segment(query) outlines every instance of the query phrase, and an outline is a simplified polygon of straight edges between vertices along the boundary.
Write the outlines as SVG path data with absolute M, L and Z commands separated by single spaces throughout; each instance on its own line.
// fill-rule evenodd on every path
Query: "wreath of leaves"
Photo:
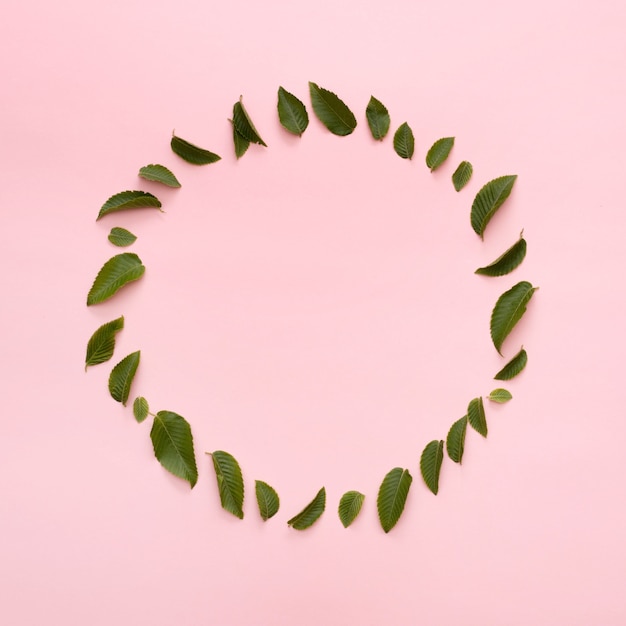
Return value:
M 186 419 L 175 412 L 162 410 L 151 414 L 147 399 L 140 396 L 133 400 L 133 414 L 139 424 L 150 416 L 154 419 L 150 434 L 156 458 L 166 470 L 188 482 L 193 489 L 198 477 L 192 430 Z M 446 451 L 449 459 L 457 464 L 462 462 L 468 424 L 485 438 L 489 434 L 482 396 L 469 401 L 465 416 L 452 424 L 445 440 L 433 440 L 425 446 L 420 458 L 420 472 L 426 486 L 435 496 L 439 490 L 439 478 Z M 107 260 L 97 274 L 87 297 L 87 305 L 92 306 L 109 299 L 125 286 L 143 276 L 146 267 L 135 253 L 123 252 Z M 491 337 L 495 348 L 501 356 L 503 343 L 523 315 L 529 302 L 537 288 L 527 281 L 521 281 L 502 294 L 493 307 L 490 323 Z M 377 495 L 378 518 L 386 534 L 394 527 L 402 515 L 413 479 L 407 468 L 395 467 L 384 476 Z M 244 485 L 243 473 L 237 460 L 228 452 L 218 450 L 207 454 L 212 458 L 222 508 L 243 520 Z M 316 116 L 331 133 L 340 136 L 350 135 L 357 126 L 356 117 L 347 105 L 334 93 L 310 81 L 309 94 L 312 108 Z M 470 221 L 472 228 L 482 239 L 489 222 L 511 193 L 517 179 L 517 175 L 504 175 L 487 182 L 477 193 L 471 206 Z M 110 361 L 114 353 L 116 334 L 124 328 L 124 317 L 121 316 L 97 328 L 88 341 L 84 368 Z M 278 118 L 284 130 L 300 137 L 308 128 L 309 118 L 305 104 L 293 94 L 279 86 L 277 101 Z M 240 98 L 233 106 L 231 122 L 235 155 L 239 159 L 246 153 L 251 143 L 267 147 Z M 108 384 L 111 397 L 126 406 L 140 359 L 140 350 L 123 357 L 110 372 Z M 96 219 L 124 210 L 151 208 L 161 209 L 161 201 L 151 193 L 138 190 L 127 190 L 112 195 L 101 207 Z M 521 233 L 518 240 L 489 265 L 476 269 L 476 274 L 492 277 L 507 275 L 521 264 L 526 254 L 527 244 Z M 187 162 L 198 166 L 217 163 L 222 157 L 173 134 L 170 144 L 172 151 Z M 373 138 L 382 142 L 390 130 L 390 115 L 384 104 L 372 96 L 364 112 Z M 326 507 L 326 492 L 323 486 L 310 502 L 286 524 L 300 531 L 311 527 L 322 515 Z M 278 513 L 281 502 L 275 488 L 260 480 L 255 480 L 255 493 L 261 518 L 266 521 Z M 349 491 L 341 497 L 338 508 L 339 521 L 347 528 L 359 514 L 366 496 L 358 491 Z M 410 159 L 414 156 L 415 142 L 412 128 L 404 121 L 393 134 L 393 148 L 400 158 Z M 182 187 L 175 174 L 162 164 L 148 164 L 139 170 L 139 177 L 175 188 Z M 432 172 L 449 157 L 454 145 L 454 137 L 443 137 L 435 142 L 426 154 L 426 165 Z M 529 356 L 523 348 L 494 375 L 495 380 L 511 380 L 525 368 Z M 474 173 L 471 163 L 462 160 L 452 176 L 452 184 L 457 192 L 461 191 Z M 132 245 L 138 237 L 125 229 L 113 226 L 107 238 L 113 245 L 123 247 Z M 507 389 L 497 388 L 486 397 L 492 402 L 505 403 L 513 398 Z

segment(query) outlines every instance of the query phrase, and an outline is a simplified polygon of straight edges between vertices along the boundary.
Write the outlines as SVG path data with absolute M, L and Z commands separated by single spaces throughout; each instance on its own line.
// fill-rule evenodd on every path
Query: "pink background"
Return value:
M 623 410 L 624 286 L 625 10 L 621 2 L 401 2 L 176 2 L 9 2 L 0 27 L 3 103 L 1 139 L 3 305 L 0 506 L 0 623 L 10 625 L 212 624 L 223 625 L 624 625 L 626 424 Z M 444 461 L 438 497 L 428 492 L 419 475 L 419 454 L 428 440 L 442 438 L 472 398 L 500 385 L 490 378 L 504 364 L 489 341 L 488 315 L 499 294 L 521 279 L 540 286 L 524 320 L 503 346 L 507 359 L 523 344 L 530 355 L 527 370 L 508 385 L 515 399 L 506 406 L 487 405 L 489 438 L 468 431 L 463 467 Z M 168 409 L 184 415 L 193 427 L 200 478 L 194 491 L 165 472 L 152 455 L 148 422 L 141 425 L 106 392 L 110 365 L 137 348 L 143 357 L 131 395 L 146 395 L 153 410 Z M 348 139 L 331 136 L 315 118 L 301 140 L 290 136 L 278 124 L 275 108 L 279 84 L 308 102 L 309 79 L 337 92 L 356 112 L 359 127 Z M 140 237 L 132 248 L 147 265 L 146 277 L 105 304 L 87 309 L 84 300 L 98 268 L 117 251 L 105 238 L 111 226 L 125 226 Z M 407 120 L 416 134 L 416 157 L 409 163 L 369 137 L 363 110 L 372 93 L 389 107 L 393 129 Z M 221 510 L 207 450 L 228 450 L 242 463 L 247 493 L 243 523 Z M 403 518 L 388 536 L 376 518 L 375 493 L 385 473 L 394 466 L 408 467 L 415 478 Z M 515 190 L 480 242 L 469 226 L 469 209 L 476 190 L 494 176 L 519 174 Z M 84 345 L 96 326 L 121 314 L 127 319 L 112 362 L 83 372 Z M 269 148 L 254 146 L 236 163 L 227 119 L 240 93 Z M 94 221 L 101 204 L 115 192 L 137 188 L 155 192 L 167 212 L 137 211 Z M 530 247 L 527 258 L 514 274 L 496 280 L 472 275 L 514 242 L 523 227 Z M 169 149 L 171 131 L 223 155 L 222 162 L 201 169 L 182 162 Z M 324 484 L 328 494 L 327 512 L 311 530 L 299 534 L 285 524 Z M 283 505 L 277 517 L 263 525 L 256 511 L 252 487 L 257 477 L 277 487 Z M 350 488 L 367 493 L 363 513 L 347 531 L 335 516 L 339 496 Z M 174 169 L 184 187 L 173 191 L 136 178 L 138 168 L 154 161 Z M 432 175 L 423 163 L 431 142 L 448 134 L 458 138 L 449 161 Z M 463 158 L 474 163 L 474 179 L 457 195 L 449 176 Z

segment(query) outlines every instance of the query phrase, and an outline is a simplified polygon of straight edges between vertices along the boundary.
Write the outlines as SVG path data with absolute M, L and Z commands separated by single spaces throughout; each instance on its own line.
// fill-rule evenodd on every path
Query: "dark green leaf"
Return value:
M 373 137 L 377 140 L 382 140 L 388 133 L 390 126 L 390 117 L 387 108 L 378 100 L 372 95 L 366 108 L 366 115 L 369 127 Z
M 528 359 L 526 351 L 522 348 L 493 378 L 497 380 L 510 380 L 516 376 L 525 368 Z
M 138 397 L 134 399 L 133 408 L 133 413 L 136 420 L 139 423 L 143 422 L 147 417 L 149 413 L 149 405 L 147 401 L 144 397 Z
M 421 455 L 420 462 L 420 466 L 421 474 L 425 483 L 432 493 L 437 495 L 439 486 L 439 477 L 444 454 L 444 440 L 433 440 L 426 445 Z
M 128 355 L 117 364 L 114 367 L 109 377 L 108 386 L 110 394 L 115 400 L 126 406 L 130 391 L 140 360 L 140 351 L 136 351 Z
M 454 462 L 461 464 L 464 451 L 465 438 L 466 438 L 467 423 L 468 419 L 466 415 L 452 424 L 447 436 L 446 443 L 446 448 L 450 459 Z
M 137 255 L 133 253 L 126 252 L 115 256 L 108 260 L 103 266 L 96 277 L 87 297 L 87 305 L 90 306 L 104 301 L 111 297 L 121 288 L 128 283 L 138 279 L 145 273 L 145 268 Z
M 235 153 L 237 159 L 241 158 L 247 151 L 250 145 L 249 141 L 240 135 L 240 134 L 232 121 L 231 122 L 233 133 L 233 138 Z
M 518 175 L 506 175 L 492 180 L 483 186 L 476 195 L 471 208 L 471 225 L 475 232 L 482 238 L 487 225 L 497 210 L 509 196 Z
M 467 161 L 462 161 L 459 165 L 455 171 L 452 176 L 452 180 L 455 190 L 458 192 L 468 183 L 472 175 L 473 171 L 473 167 L 471 163 Z
M 113 244 L 119 247 L 125 247 L 131 245 L 137 238 L 134 234 L 127 230 L 123 228 L 117 227 L 113 227 L 110 232 L 108 236 L 108 240 Z
M 216 154 L 190 143 L 185 140 L 174 135 L 171 140 L 171 147 L 174 153 L 175 153 L 186 161 L 192 164 L 199 165 L 211 164 L 218 161 L 222 158 Z
M 141 168 L 138 175 L 144 179 L 160 183 L 173 188 L 180 188 L 181 184 L 170 170 L 164 166 L 159 164 L 151 164 Z
M 455 137 L 445 137 L 436 141 L 429 150 L 426 156 L 426 165 L 430 168 L 431 172 L 438 168 L 447 159 L 454 144 Z
M 324 512 L 326 503 L 326 495 L 325 488 L 322 487 L 311 502 L 299 513 L 295 516 L 288 520 L 287 524 L 297 530 L 305 530 L 314 524 Z
M 383 530 L 387 533 L 395 526 L 403 512 L 408 494 L 412 481 L 412 477 L 407 469 L 397 467 L 388 472 L 383 481 L 379 489 L 377 500 L 377 506 L 379 518 Z
M 495 261 L 484 267 L 479 268 L 474 272 L 477 274 L 490 276 L 494 277 L 508 274 L 521 264 L 525 257 L 527 249 L 527 243 L 520 234 L 519 240 L 509 248 L 500 256 Z
M 255 143 L 267 147 L 267 145 L 260 136 L 245 108 L 243 104 L 242 97 L 240 97 L 240 101 L 236 102 L 233 108 L 233 123 L 236 129 L 243 138 L 252 143 Z
M 498 388 L 493 390 L 488 397 L 489 400 L 500 404 L 505 403 L 511 400 L 513 396 L 508 390 L 502 388 Z
M 347 106 L 336 94 L 318 86 L 314 82 L 309 82 L 310 95 L 313 108 L 316 115 L 332 134 L 343 136 L 351 134 L 357 126 L 357 122 L 355 116 Z
M 285 129 L 294 134 L 301 136 L 308 126 L 309 120 L 305 105 L 294 95 L 287 91 L 283 88 L 279 86 L 278 95 L 278 102 L 277 106 L 280 123 Z
M 491 319 L 491 335 L 494 345 L 501 355 L 501 348 L 504 341 L 525 312 L 527 305 L 537 288 L 532 286 L 528 281 L 522 281 L 517 284 L 500 296 L 492 312 Z
M 263 520 L 266 521 L 272 517 L 278 512 L 280 504 L 279 497 L 276 491 L 268 484 L 259 480 L 255 480 L 255 492 L 260 514 Z
M 471 426 L 480 434 L 484 437 L 487 437 L 488 431 L 482 396 L 471 400 L 468 406 L 468 420 Z
M 85 370 L 90 366 L 102 363 L 108 361 L 113 355 L 115 344 L 115 334 L 124 327 L 124 317 L 122 316 L 104 324 L 97 329 L 89 339 L 86 351 Z
M 221 504 L 224 509 L 240 519 L 244 517 L 243 507 L 244 495 L 244 484 L 241 469 L 235 458 L 229 453 L 222 451 L 216 451 L 210 454 L 212 458 L 217 480 Z
M 162 205 L 160 201 L 157 197 L 150 193 L 142 191 L 123 191 L 112 196 L 103 204 L 100 210 L 96 221 L 100 219 L 104 216 L 111 213 L 126 210 L 138 208 L 158 208 L 159 210 Z
M 393 141 L 394 149 L 399 156 L 404 159 L 411 159 L 414 153 L 414 138 L 413 133 L 407 122 L 401 124 L 395 133 Z
M 348 491 L 341 497 L 338 509 L 339 518 L 345 529 L 353 522 L 360 512 L 365 498 L 365 495 L 357 491 Z

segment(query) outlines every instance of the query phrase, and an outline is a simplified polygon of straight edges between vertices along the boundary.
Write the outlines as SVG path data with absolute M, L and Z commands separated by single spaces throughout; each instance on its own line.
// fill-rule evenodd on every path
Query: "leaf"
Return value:
M 287 524 L 297 530 L 305 530 L 314 524 L 321 516 L 325 509 L 326 501 L 326 495 L 325 488 L 322 487 L 311 502 L 299 513 L 295 516 L 288 520 Z
M 214 153 L 194 145 L 179 137 L 173 135 L 171 141 L 171 147 L 174 152 L 175 153 L 186 161 L 192 164 L 199 165 L 211 164 L 221 160 L 220 156 Z
M 468 412 L 467 416 L 470 424 L 476 431 L 484 437 L 487 437 L 488 431 L 485 413 L 482 398 L 482 396 L 471 400 L 468 406 Z
M 110 394 L 115 400 L 126 406 L 131 386 L 133 381 L 140 361 L 140 351 L 136 351 L 128 355 L 117 364 L 114 367 L 109 377 L 108 386 Z
M 175 188 L 180 188 L 181 184 L 170 170 L 164 166 L 159 164 L 151 164 L 140 168 L 138 175 L 143 178 L 150 181 L 158 182 L 167 186 Z
M 113 227 L 110 232 L 108 236 L 108 240 L 114 245 L 121 247 L 125 247 L 131 245 L 137 238 L 134 234 L 127 230 L 123 228 L 117 227 Z
M 305 105 L 294 95 L 287 91 L 281 86 L 278 90 L 278 99 L 277 108 L 280 123 L 285 129 L 294 134 L 301 136 L 308 126 L 309 120 Z
M 379 518 L 383 530 L 387 533 L 395 526 L 403 512 L 408 494 L 412 481 L 412 477 L 407 469 L 397 467 L 388 472 L 383 481 L 379 489 L 377 500 L 377 506 Z
M 464 446 L 465 442 L 468 418 L 467 415 L 452 424 L 446 439 L 446 447 L 449 457 L 453 462 L 461 464 L 464 451 Z
M 494 261 L 488 265 L 477 269 L 475 274 L 490 276 L 494 277 L 508 274 L 521 264 L 525 257 L 527 249 L 527 243 L 520 233 L 520 239 L 516 242 Z
M 117 255 L 109 259 L 103 266 L 98 273 L 90 290 L 87 297 L 87 305 L 90 306 L 104 301 L 111 297 L 120 289 L 129 282 L 139 279 L 145 273 L 145 268 L 137 254 L 125 252 Z
M 97 221 L 107 214 L 120 211 L 138 208 L 156 208 L 160 209 L 162 205 L 160 201 L 157 197 L 150 193 L 142 191 L 132 191 L 128 190 L 116 194 L 110 197 L 102 206 L 96 219 Z
M 508 390 L 501 388 L 494 389 L 489 395 L 488 399 L 492 401 L 500 404 L 505 403 L 509 401 L 513 398 L 512 394 Z
M 366 116 L 370 130 L 374 139 L 382 141 L 382 140 L 388 133 L 390 126 L 390 117 L 387 109 L 384 104 L 378 100 L 372 95 L 366 108 Z
M 338 514 L 342 525 L 346 528 L 351 525 L 360 512 L 365 498 L 365 495 L 357 491 L 348 491 L 341 497 L 338 509 Z
M 497 210 L 509 196 L 518 175 L 506 175 L 492 180 L 484 185 L 476 195 L 471 208 L 471 225 L 475 232 L 482 238 L 487 225 Z
M 473 167 L 471 163 L 467 161 L 462 161 L 459 165 L 455 171 L 452 176 L 452 180 L 454 188 L 458 192 L 468 183 L 472 175 L 473 171 Z
M 346 136 L 352 133 L 357 126 L 357 122 L 355 116 L 347 106 L 337 95 L 332 92 L 320 87 L 313 82 L 309 82 L 310 95 L 313 109 L 317 117 L 326 127 L 332 133 L 339 136 Z
M 420 462 L 420 470 L 425 483 L 432 493 L 437 495 L 439 487 L 439 477 L 444 454 L 444 440 L 433 440 L 426 445 L 421 455 Z
M 517 284 L 500 296 L 492 312 L 491 319 L 491 336 L 495 347 L 500 355 L 503 342 L 521 318 L 526 310 L 527 305 L 537 288 L 532 286 L 528 281 L 522 281 Z
M 528 359 L 526 351 L 522 348 L 493 378 L 497 380 L 510 380 L 516 376 L 525 368 Z
M 276 491 L 271 486 L 264 482 L 256 479 L 255 484 L 255 492 L 260 514 L 263 521 L 266 521 L 272 517 L 278 512 L 280 504 L 279 497 Z
M 233 138 L 235 153 L 237 159 L 241 158 L 247 151 L 250 145 L 249 141 L 240 135 L 236 128 L 234 124 L 231 119 L 231 123 L 233 132 Z
M 244 496 L 244 484 L 241 469 L 235 458 L 231 454 L 219 450 L 209 454 L 212 458 L 217 480 L 221 504 L 224 509 L 240 519 L 244 518 L 243 506 Z
M 191 489 L 195 486 L 198 476 L 191 429 L 189 424 L 182 416 L 170 411 L 160 411 L 155 415 L 150 435 L 156 457 L 164 468 L 174 475 L 189 482 Z
M 414 138 L 413 133 L 407 122 L 401 124 L 395 133 L 393 141 L 394 149 L 399 156 L 404 159 L 411 159 L 414 153 Z
M 446 137 L 438 140 L 433 144 L 427 153 L 426 158 L 426 165 L 430 168 L 431 172 L 438 168 L 447 159 L 454 144 L 455 137 Z
M 133 413 L 136 420 L 139 423 L 143 422 L 147 417 L 149 413 L 149 405 L 147 401 L 144 397 L 138 397 L 134 399 L 133 408 Z
M 88 342 L 85 361 L 85 372 L 89 366 L 91 366 L 105 362 L 111 359 L 114 351 L 116 333 L 124 328 L 124 317 L 122 316 L 102 325 L 93 333 Z
M 267 147 L 267 145 L 260 136 L 244 106 L 242 97 L 240 97 L 240 101 L 236 102 L 233 108 L 233 122 L 236 129 L 242 137 L 252 143 L 255 143 Z

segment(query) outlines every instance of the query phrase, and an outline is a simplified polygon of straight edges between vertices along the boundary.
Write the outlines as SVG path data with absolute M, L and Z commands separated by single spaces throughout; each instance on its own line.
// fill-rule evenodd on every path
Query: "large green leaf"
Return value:
M 130 390 L 140 361 L 140 351 L 136 351 L 128 355 L 117 364 L 114 367 L 109 377 L 108 386 L 110 394 L 116 401 L 120 402 L 125 406 L 128 399 Z
M 519 374 L 526 366 L 528 360 L 527 353 L 523 347 L 493 378 L 497 380 L 510 380 Z
M 231 454 L 219 450 L 212 453 L 208 453 L 212 458 L 218 486 L 221 504 L 224 509 L 240 519 L 244 517 L 243 507 L 244 495 L 244 484 L 241 469 L 235 458 Z
M 427 152 L 426 159 L 426 165 L 430 168 L 431 172 L 438 168 L 447 159 L 454 144 L 455 137 L 445 137 L 436 141 Z
M 421 474 L 425 483 L 432 493 L 437 495 L 439 486 L 439 477 L 444 454 L 444 440 L 433 440 L 426 445 L 421 455 L 420 462 L 420 466 Z
M 370 130 L 375 140 L 382 140 L 387 134 L 390 127 L 390 117 L 386 106 L 372 95 L 366 108 L 366 116 Z
M 158 208 L 159 210 L 162 205 L 160 201 L 157 197 L 150 193 L 142 191 L 132 191 L 128 190 L 113 195 L 103 204 L 96 219 L 96 221 L 108 214 L 125 210 L 140 208 Z
M 111 297 L 120 289 L 129 282 L 139 279 L 145 273 L 145 268 L 137 254 L 125 252 L 115 256 L 109 259 L 100 270 L 96 277 L 87 297 L 87 305 L 90 306 L 104 301 Z
M 476 195 L 471 208 L 471 225 L 475 232 L 482 238 L 487 225 L 497 210 L 509 196 L 518 175 L 506 175 L 492 180 L 483 186 Z
M 180 189 L 181 185 L 174 174 L 165 166 L 158 164 L 150 164 L 141 168 L 138 175 L 143 178 L 150 181 L 158 182 L 167 186 Z
M 259 480 L 255 480 L 255 492 L 260 514 L 263 521 L 266 521 L 275 515 L 278 511 L 280 506 L 280 502 L 278 494 L 271 485 Z
M 133 405 L 133 413 L 136 420 L 139 423 L 143 422 L 149 414 L 149 405 L 146 399 L 142 396 L 135 398 Z
M 320 517 L 325 510 L 326 500 L 326 495 L 325 488 L 322 487 L 311 502 L 299 513 L 295 516 L 288 520 L 287 524 L 297 530 L 305 530 L 314 524 Z
M 379 518 L 383 530 L 387 533 L 395 526 L 403 512 L 408 494 L 412 481 L 412 477 L 407 469 L 396 467 L 387 473 L 379 489 L 377 500 L 377 506 Z
M 305 105 L 294 95 L 287 91 L 281 86 L 278 90 L 278 101 L 277 105 L 279 120 L 282 126 L 291 133 L 301 136 L 308 126 L 309 120 Z
M 499 297 L 492 312 L 490 325 L 491 329 L 491 336 L 495 347 L 500 355 L 503 342 L 510 333 L 526 311 L 527 305 L 537 288 L 532 286 L 528 281 L 523 281 L 518 283 Z
M 134 234 L 127 230 L 123 228 L 117 227 L 113 227 L 110 232 L 108 236 L 108 240 L 114 245 L 121 247 L 126 247 L 130 245 L 135 242 L 137 238 Z
M 115 339 L 116 333 L 124 328 L 124 317 L 122 316 L 100 326 L 92 335 L 89 340 L 87 345 L 85 363 L 85 371 L 90 366 L 102 363 L 110 360 L 113 354 L 115 346 Z
M 471 163 L 467 161 L 462 161 L 459 165 L 455 171 L 452 176 L 452 180 L 454 188 L 458 193 L 468 183 L 471 178 L 473 171 L 473 167 Z
M 509 401 L 513 398 L 512 394 L 508 390 L 501 388 L 496 389 L 492 390 L 488 397 L 489 400 L 500 404 L 505 403 Z
M 237 159 L 241 158 L 247 151 L 250 145 L 250 142 L 242 136 L 238 131 L 231 119 L 231 123 L 233 132 L 233 139 L 235 154 Z
M 343 136 L 351 134 L 357 126 L 357 122 L 353 113 L 341 99 L 337 95 L 332 92 L 320 87 L 313 82 L 309 82 L 310 95 L 313 109 L 316 115 L 332 134 Z
M 243 104 L 242 96 L 240 100 L 233 105 L 233 123 L 236 129 L 243 138 L 252 143 L 255 143 L 267 147 L 267 145 L 260 136 Z
M 170 411 L 160 411 L 155 415 L 150 435 L 155 455 L 163 467 L 176 476 L 189 482 L 191 489 L 196 485 L 198 474 L 193 444 L 193 437 L 189 423 L 182 416 Z
M 414 153 L 414 136 L 412 130 L 408 124 L 405 121 L 395 132 L 393 141 L 394 149 L 399 156 L 404 159 L 411 159 Z
M 365 495 L 357 491 L 348 491 L 341 497 L 338 509 L 338 514 L 342 525 L 346 528 L 351 525 L 360 512 L 365 498 Z
M 482 397 L 479 397 L 471 400 L 468 406 L 468 420 L 471 426 L 480 434 L 484 437 L 487 437 L 488 430 Z
M 173 135 L 171 141 L 171 148 L 176 154 L 189 163 L 197 165 L 202 165 L 215 163 L 221 159 L 219 155 L 199 147 L 177 136 Z
M 467 415 L 452 424 L 446 439 L 446 447 L 449 457 L 453 462 L 461 464 L 464 451 L 464 447 L 468 420 Z
M 521 264 L 525 257 L 527 249 L 527 242 L 520 233 L 520 238 L 498 258 L 488 265 L 477 269 L 474 273 L 494 277 L 508 274 Z

